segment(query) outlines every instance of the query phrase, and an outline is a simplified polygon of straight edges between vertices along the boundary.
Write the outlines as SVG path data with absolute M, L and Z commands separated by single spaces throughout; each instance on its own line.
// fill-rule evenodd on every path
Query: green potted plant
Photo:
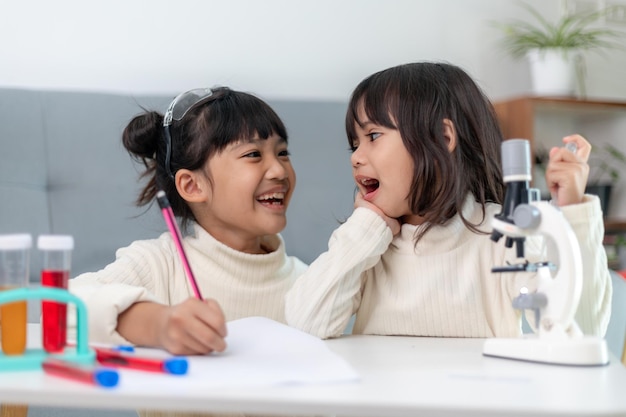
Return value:
M 580 96 L 586 96 L 584 80 L 585 72 L 584 51 L 597 51 L 608 48 L 614 48 L 622 46 L 616 41 L 623 33 L 613 29 L 597 26 L 600 19 L 613 11 L 614 7 L 608 7 L 597 10 L 564 15 L 555 22 L 551 22 L 535 9 L 526 3 L 519 4 L 534 18 L 534 23 L 517 19 L 507 22 L 494 22 L 495 26 L 503 32 L 501 47 L 515 59 L 526 57 L 530 60 L 534 92 L 539 95 L 572 95 L 576 85 Z

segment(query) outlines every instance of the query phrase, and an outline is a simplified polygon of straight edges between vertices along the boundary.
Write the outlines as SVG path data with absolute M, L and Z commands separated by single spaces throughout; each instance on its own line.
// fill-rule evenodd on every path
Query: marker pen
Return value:
M 136 370 L 166 373 L 178 375 L 183 375 L 187 373 L 188 367 L 188 362 L 186 358 L 182 357 L 167 358 L 163 359 L 137 356 L 133 354 L 123 351 L 106 348 L 101 348 L 95 347 L 96 359 L 102 365 L 113 367 L 123 367 Z
M 48 374 L 76 381 L 108 388 L 117 386 L 119 380 L 119 373 L 115 370 L 97 367 L 90 365 L 84 365 L 53 357 L 49 357 L 42 362 L 42 368 Z

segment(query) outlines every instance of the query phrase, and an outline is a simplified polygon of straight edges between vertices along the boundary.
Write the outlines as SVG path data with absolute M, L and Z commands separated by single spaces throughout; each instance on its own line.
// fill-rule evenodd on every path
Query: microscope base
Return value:
M 560 340 L 550 340 L 546 338 L 539 338 L 535 335 L 526 335 L 520 338 L 494 338 L 485 340 L 483 355 L 493 357 L 559 365 L 586 366 L 601 366 L 609 363 L 606 341 L 600 338 L 586 336 L 581 338 Z

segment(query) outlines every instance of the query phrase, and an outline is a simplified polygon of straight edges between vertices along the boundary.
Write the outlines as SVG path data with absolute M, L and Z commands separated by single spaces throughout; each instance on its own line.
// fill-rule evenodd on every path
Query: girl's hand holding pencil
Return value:
M 190 298 L 183 303 L 165 308 L 160 315 L 157 338 L 162 346 L 170 352 L 176 354 L 205 354 L 215 351 L 219 352 L 224 350 L 226 346 L 224 339 L 226 332 L 225 318 L 221 309 L 217 302 L 213 300 L 204 300 L 190 265 L 183 246 L 183 238 L 179 229 L 170 204 L 163 190 L 157 192 L 156 198 L 166 223 L 176 246 L 177 252 L 182 263 L 190 286 L 195 298 Z
M 179 304 L 165 307 L 159 315 L 157 326 L 159 344 L 169 352 L 176 355 L 187 355 L 204 354 L 223 351 L 226 347 L 225 337 L 227 333 L 224 315 L 220 307 L 216 301 L 209 299 L 202 301 L 192 297 Z

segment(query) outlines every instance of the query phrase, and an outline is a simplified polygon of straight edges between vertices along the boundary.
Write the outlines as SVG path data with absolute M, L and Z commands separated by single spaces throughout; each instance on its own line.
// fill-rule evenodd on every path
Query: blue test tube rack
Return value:
M 20 288 L 0 292 L 0 305 L 15 302 L 30 300 L 40 300 L 53 301 L 67 304 L 71 303 L 76 306 L 76 347 L 66 347 L 62 353 L 49 354 L 43 348 L 29 348 L 21 355 L 6 355 L 0 351 L 0 372 L 40 369 L 43 361 L 48 357 L 54 357 L 82 364 L 91 364 L 95 362 L 95 351 L 88 346 L 87 316 L 87 309 L 84 302 L 64 289 L 48 287 L 37 287 L 33 288 Z

